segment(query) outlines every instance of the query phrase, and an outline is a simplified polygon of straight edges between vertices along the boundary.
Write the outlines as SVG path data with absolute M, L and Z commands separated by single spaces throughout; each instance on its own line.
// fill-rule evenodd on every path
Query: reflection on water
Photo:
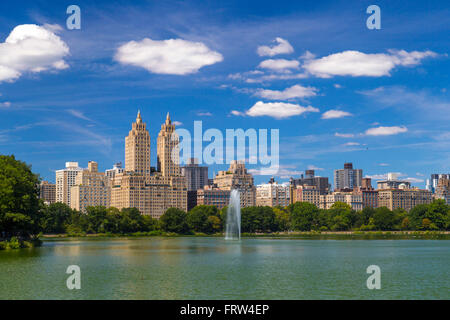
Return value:
M 39 248 L 9 251 L 0 251 L 0 299 L 349 299 L 388 299 L 431 298 L 448 299 L 450 282 L 448 275 L 450 242 L 443 240 L 309 240 L 275 239 L 244 239 L 240 241 L 226 241 L 221 238 L 162 238 L 65 241 L 49 241 Z M 82 289 L 69 291 L 65 286 L 67 265 L 77 264 L 81 267 Z M 382 290 L 368 290 L 365 285 L 367 277 L 366 268 L 372 264 L 380 265 L 382 275 Z

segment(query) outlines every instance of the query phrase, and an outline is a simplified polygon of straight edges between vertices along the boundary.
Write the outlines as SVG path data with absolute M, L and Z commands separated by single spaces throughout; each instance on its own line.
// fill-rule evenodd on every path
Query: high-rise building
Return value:
M 40 184 L 40 190 L 39 197 L 48 205 L 56 202 L 56 184 L 50 183 L 47 181 L 42 181 Z
M 291 192 L 291 203 L 292 201 L 292 192 L 299 186 L 315 186 L 319 193 L 323 195 L 328 193 L 329 191 L 330 186 L 329 184 L 328 177 L 325 177 L 315 176 L 315 171 L 313 170 L 306 170 L 304 176 L 303 174 L 297 179 L 291 178 L 290 180 Z
M 132 128 L 129 133 L 125 140 L 125 170 L 131 172 L 142 175 L 146 175 L 151 173 L 150 160 L 151 155 L 150 144 L 150 138 L 149 133 L 146 128 L 146 124 L 142 120 L 140 112 L 138 112 L 136 122 L 132 124 Z
M 344 169 L 340 169 L 334 170 L 334 191 L 345 190 L 350 190 L 355 188 L 361 186 L 362 182 L 362 176 L 363 174 L 362 169 L 353 169 L 353 163 L 344 163 Z
M 431 174 L 430 179 L 427 179 L 426 184 L 426 189 L 434 193 L 438 184 L 440 178 L 449 179 L 450 179 L 450 174 Z
M 191 158 L 187 164 L 181 168 L 181 174 L 186 178 L 188 191 L 195 191 L 202 188 L 208 184 L 208 166 L 199 166 L 196 158 Z
M 228 190 L 238 189 L 240 192 L 240 197 L 241 207 L 247 207 L 256 205 L 256 189 L 254 185 L 254 180 L 252 175 L 248 173 L 245 167 L 245 162 L 241 160 L 240 161 L 234 160 L 231 161 L 229 169 L 226 171 L 219 171 L 219 172 L 214 179 L 214 184 L 216 184 L 219 189 Z
M 431 203 L 433 199 L 431 191 L 420 189 L 390 189 L 378 190 L 378 207 L 386 207 L 392 210 L 397 208 L 401 208 L 407 211 L 420 204 L 426 204 Z
M 271 178 L 267 184 L 261 184 L 256 186 L 256 206 L 267 206 L 274 207 L 278 206 L 285 207 L 290 204 L 290 198 L 289 185 L 285 184 L 279 184 L 275 182 L 274 178 Z
M 439 179 L 435 189 L 435 198 L 438 199 L 443 199 L 449 206 L 450 204 L 450 179 L 443 177 Z
M 71 187 L 71 208 L 72 208 L 81 212 L 86 212 L 86 208 L 90 206 L 101 206 L 110 207 L 110 187 L 111 180 L 104 172 L 98 172 L 98 166 L 97 162 L 89 161 L 88 168 L 78 173 L 78 174 L 75 180 L 75 185 Z
M 125 172 L 116 174 L 115 178 L 113 179 L 111 191 L 111 206 L 119 208 L 124 208 L 135 207 L 143 214 L 158 218 L 170 207 L 175 207 L 187 211 L 187 190 L 185 178 L 181 174 L 178 166 L 179 160 L 179 155 L 175 152 L 177 147 L 178 140 L 178 136 L 172 136 L 175 132 L 175 127 L 168 116 L 158 136 L 157 147 L 158 166 L 161 171 L 154 172 L 150 165 L 150 138 L 145 124 L 142 120 L 139 112 L 136 121 L 133 125 L 128 137 L 126 139 L 125 151 L 126 157 L 125 168 Z M 172 162 L 172 156 L 175 158 Z M 127 163 L 131 160 L 131 164 Z
M 171 123 L 169 113 L 167 113 L 166 121 L 161 127 L 157 140 L 157 170 L 164 176 L 180 176 L 181 174 L 179 163 L 179 139 L 175 131 L 175 125 Z
M 105 173 L 108 178 L 113 179 L 117 174 L 122 173 L 124 172 L 124 168 L 122 167 L 122 163 L 120 162 L 114 164 L 112 169 L 109 169 L 105 170 Z
M 76 177 L 83 169 L 78 166 L 78 162 L 66 162 L 66 169 L 61 169 L 56 171 L 56 202 L 61 202 L 66 204 L 70 206 L 70 196 L 71 186 L 75 185 L 75 181 Z

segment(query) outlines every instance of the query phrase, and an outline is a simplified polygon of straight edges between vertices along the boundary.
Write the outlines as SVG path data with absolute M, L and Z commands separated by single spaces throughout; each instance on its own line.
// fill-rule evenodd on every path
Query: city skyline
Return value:
M 395 172 L 415 186 L 423 188 L 431 173 L 449 173 L 450 153 L 448 78 L 448 39 L 444 25 L 450 25 L 448 8 L 438 2 L 429 7 L 419 1 L 410 1 L 407 8 L 390 1 L 379 1 L 382 18 L 382 30 L 370 30 L 365 27 L 367 1 L 357 6 L 345 2 L 301 3 L 280 2 L 275 6 L 266 2 L 260 7 L 229 0 L 226 6 L 213 4 L 206 6 L 168 2 L 160 6 L 139 0 L 132 5 L 79 1 L 82 19 L 80 30 L 67 30 L 66 4 L 56 2 L 42 7 L 31 2 L 25 5 L 1 3 L 0 7 L 10 14 L 0 22 L 0 48 L 5 55 L 14 57 L 13 61 L 0 61 L 0 154 L 12 154 L 31 165 L 45 180 L 54 181 L 54 174 L 67 161 L 78 161 L 83 167 L 91 160 L 97 161 L 102 172 L 119 162 L 124 162 L 123 139 L 139 108 L 148 122 L 150 137 L 156 137 L 168 111 L 177 127 L 192 131 L 194 121 L 201 120 L 205 129 L 280 129 L 280 171 L 275 180 L 286 183 L 291 176 L 296 178 L 307 169 L 315 169 L 317 175 L 332 178 L 334 170 L 349 162 L 362 169 L 364 176 L 383 179 L 390 172 Z M 32 45 L 19 47 L 21 36 L 37 37 L 46 35 L 52 54 L 43 51 L 41 61 L 30 61 L 25 58 L 35 49 Z M 176 64 L 171 54 L 180 55 L 191 49 L 196 52 L 184 65 Z M 271 177 L 255 175 L 260 166 L 247 166 L 258 184 L 268 181 Z M 210 166 L 210 177 L 229 166 L 225 164 Z M 147 54 L 146 62 L 131 59 L 137 51 Z M 151 149 L 156 151 L 156 138 L 152 138 Z M 151 155 L 151 164 L 157 164 L 156 154 Z M 164 62 L 158 66 L 154 64 L 156 58 Z

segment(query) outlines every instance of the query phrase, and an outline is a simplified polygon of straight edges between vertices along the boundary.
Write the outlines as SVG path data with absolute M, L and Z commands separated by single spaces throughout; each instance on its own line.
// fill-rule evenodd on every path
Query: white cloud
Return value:
M 316 56 L 316 55 L 307 50 L 303 55 L 299 57 L 299 59 L 304 60 L 310 60 L 315 58 Z
M 243 116 L 246 114 L 244 113 L 236 110 L 232 110 L 230 113 L 233 115 L 238 116 Z
M 281 102 L 265 103 L 261 101 L 257 101 L 246 113 L 247 115 L 252 117 L 265 116 L 269 116 L 278 119 L 287 118 L 293 116 L 302 114 L 306 112 L 319 112 L 319 109 L 312 107 L 313 106 L 304 107 L 297 104 L 285 103 Z
M 181 126 L 183 123 L 179 121 L 173 121 L 172 124 L 176 126 Z
M 345 146 L 358 146 L 361 144 L 357 142 L 348 142 L 343 145 Z
M 277 167 L 272 168 L 270 167 L 266 168 L 262 167 L 263 168 L 250 169 L 248 170 L 250 174 L 261 176 L 274 176 L 279 177 L 283 179 L 285 179 L 289 178 L 293 176 L 297 176 L 304 173 L 302 172 L 304 171 L 295 170 L 295 167 L 294 167 L 287 165 L 280 165 Z
M 199 116 L 212 116 L 212 113 L 208 112 L 200 112 L 196 114 Z
M 342 85 L 338 84 L 334 84 L 334 87 L 338 89 L 342 88 Z
M 412 177 L 408 177 L 408 178 L 403 179 L 412 183 L 420 183 L 425 181 L 422 179 L 420 179 Z
M 273 100 L 285 100 L 295 98 L 302 98 L 310 96 L 316 96 L 317 89 L 313 87 L 304 87 L 300 85 L 294 85 L 291 87 L 287 88 L 282 91 L 274 90 L 262 89 L 258 89 L 255 94 L 257 96 L 268 99 Z
M 419 64 L 421 60 L 427 57 L 434 57 L 438 55 L 431 51 L 426 51 L 422 52 L 416 51 L 408 52 L 404 50 L 389 50 L 388 53 L 367 54 L 359 51 L 346 51 L 329 55 L 318 59 L 313 59 L 305 62 L 303 66 L 309 73 L 318 77 L 327 78 L 334 76 L 369 76 L 374 77 L 389 76 L 392 69 L 398 66 L 413 66 Z
M 92 119 L 91 119 L 86 116 L 80 111 L 72 109 L 68 109 L 70 110 L 67 110 L 67 112 L 76 117 L 84 120 L 92 121 Z
M 20 77 L 25 72 L 40 72 L 51 69 L 56 69 L 58 70 L 68 68 L 68 64 L 62 59 L 69 54 L 69 49 L 65 42 L 53 32 L 56 29 L 54 24 L 52 29 L 32 24 L 24 24 L 15 27 L 3 43 L 0 43 L 0 81 L 13 81 Z
M 335 135 L 337 137 L 345 138 L 349 138 L 354 137 L 354 134 L 348 133 L 350 134 L 340 133 L 336 132 Z
M 323 171 L 324 169 L 325 168 L 321 168 L 313 165 L 308 165 L 307 168 L 308 170 Z
M 4 107 L 9 108 L 11 106 L 11 102 L 7 101 L 6 102 L 2 102 L 0 103 L 0 107 Z
M 387 163 L 379 163 L 379 166 L 389 166 L 389 164 Z
M 395 126 L 387 127 L 381 126 L 379 127 L 367 129 L 365 133 L 366 135 L 375 136 L 394 135 L 401 133 L 407 132 L 408 131 L 406 127 L 402 126 Z
M 269 59 L 261 62 L 258 66 L 260 68 L 269 69 L 273 71 L 282 72 L 290 72 L 289 68 L 290 69 L 298 69 L 300 63 L 296 60 L 276 59 Z
M 201 67 L 214 64 L 223 60 L 222 55 L 215 51 L 210 50 L 206 45 L 200 42 L 193 42 L 180 39 L 171 39 L 159 41 L 146 38 L 140 41 L 131 41 L 126 43 L 118 48 L 114 58 L 122 64 L 131 65 L 141 67 L 153 73 L 162 74 L 184 75 L 197 72 Z
M 280 54 L 288 54 L 294 52 L 293 48 L 288 41 L 279 37 L 277 37 L 274 41 L 279 44 L 271 47 L 267 46 L 260 46 L 257 48 L 257 52 L 259 56 L 272 56 L 270 57 Z
M 339 110 L 329 110 L 322 114 L 322 119 L 331 119 L 340 118 L 348 116 L 352 116 L 352 114 L 351 113 Z

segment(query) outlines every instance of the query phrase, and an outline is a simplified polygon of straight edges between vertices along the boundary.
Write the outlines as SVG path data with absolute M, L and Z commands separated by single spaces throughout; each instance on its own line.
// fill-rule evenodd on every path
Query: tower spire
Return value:
M 166 124 L 171 124 L 171 121 L 170 116 L 168 111 L 166 118 Z
M 136 121 L 138 123 L 142 122 L 141 113 L 140 115 L 140 110 L 138 110 Z

